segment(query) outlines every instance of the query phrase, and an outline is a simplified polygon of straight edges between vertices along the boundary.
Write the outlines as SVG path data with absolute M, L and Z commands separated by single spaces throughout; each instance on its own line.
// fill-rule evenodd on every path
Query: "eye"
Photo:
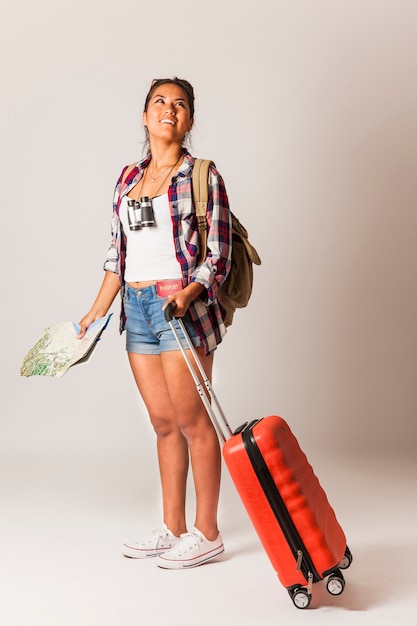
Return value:
M 183 101 L 179 101 L 177 104 L 182 107 L 185 108 L 185 103 Z

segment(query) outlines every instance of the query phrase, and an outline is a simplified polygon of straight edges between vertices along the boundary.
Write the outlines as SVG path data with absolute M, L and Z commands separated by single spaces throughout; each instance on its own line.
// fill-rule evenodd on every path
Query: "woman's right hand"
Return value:
M 85 315 L 81 320 L 79 323 L 80 329 L 80 331 L 78 335 L 77 334 L 77 339 L 82 339 L 84 336 L 88 328 L 91 324 L 102 316 L 98 314 L 91 311 Z

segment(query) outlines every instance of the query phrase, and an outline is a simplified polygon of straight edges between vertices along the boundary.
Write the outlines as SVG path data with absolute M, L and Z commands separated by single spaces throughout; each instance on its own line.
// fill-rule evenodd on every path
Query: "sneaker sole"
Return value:
M 170 549 L 169 547 L 162 549 L 159 551 L 152 551 L 148 552 L 144 550 L 136 549 L 125 545 L 122 549 L 122 554 L 126 557 L 136 559 L 156 558 L 166 552 Z
M 220 546 L 222 547 L 217 548 L 210 552 L 190 560 L 173 560 L 161 558 L 157 558 L 157 563 L 158 567 L 165 569 L 189 569 L 203 564 L 220 555 L 224 552 L 224 545 Z M 159 555 L 160 557 L 163 555 Z
M 126 550 L 122 550 L 122 555 L 128 558 L 136 559 L 140 559 L 155 558 L 161 554 L 153 554 L 133 553 L 129 552 Z

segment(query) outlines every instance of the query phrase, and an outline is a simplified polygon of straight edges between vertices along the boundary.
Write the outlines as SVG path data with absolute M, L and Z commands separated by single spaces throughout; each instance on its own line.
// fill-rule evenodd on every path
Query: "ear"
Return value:
M 144 111 L 142 115 L 142 122 L 144 127 L 148 126 L 147 125 L 146 121 L 147 119 L 146 111 Z
M 188 131 L 189 132 L 191 131 L 194 123 L 194 119 L 192 118 L 190 121 L 190 123 Z

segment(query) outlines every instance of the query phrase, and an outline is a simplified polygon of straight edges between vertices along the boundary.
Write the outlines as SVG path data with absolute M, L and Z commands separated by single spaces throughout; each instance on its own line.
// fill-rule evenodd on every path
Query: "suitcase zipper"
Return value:
M 302 550 L 298 550 L 297 553 L 297 558 L 296 569 L 298 572 L 301 568 L 303 556 L 303 554 Z
M 308 583 L 310 589 L 313 582 L 321 581 L 321 577 L 316 570 L 305 546 L 292 519 L 277 487 L 259 449 L 254 435 L 252 431 L 254 426 L 261 420 L 256 420 L 249 423 L 242 432 L 242 439 L 250 461 L 267 498 L 272 510 L 294 556 L 296 563 L 296 569 L 300 570 Z

